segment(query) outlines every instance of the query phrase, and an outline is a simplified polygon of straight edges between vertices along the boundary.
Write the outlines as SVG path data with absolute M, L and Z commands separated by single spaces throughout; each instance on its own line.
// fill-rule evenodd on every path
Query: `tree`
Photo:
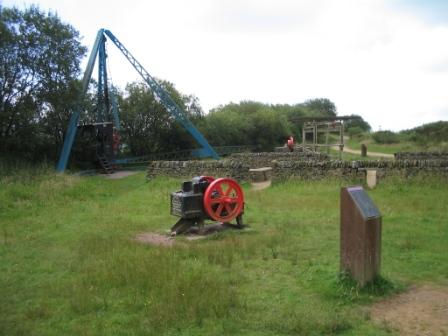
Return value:
M 158 102 L 146 84 L 141 82 L 135 82 L 127 85 L 124 94 L 119 95 L 119 100 L 121 119 L 124 137 L 123 142 L 127 144 L 132 155 L 141 155 L 195 148 L 197 145 L 192 137 L 178 122 L 175 118 L 166 111 L 165 107 Z M 203 113 L 198 100 L 194 95 L 183 95 L 176 90 L 173 84 L 166 81 L 158 80 L 159 84 L 167 91 L 176 103 L 187 115 L 194 122 L 201 118 Z
M 317 98 L 315 99 L 310 99 L 306 101 L 303 105 L 310 115 L 317 116 L 327 116 L 331 117 L 336 116 L 337 112 L 335 104 L 328 99 L 326 98 Z
M 261 151 L 272 151 L 275 146 L 283 144 L 291 132 L 289 125 L 285 116 L 281 115 L 270 108 L 265 107 L 265 108 L 259 110 L 252 115 L 253 133 L 250 138 L 252 146 Z
M 275 146 L 283 144 L 285 140 L 290 134 L 291 130 L 285 114 L 268 105 L 257 102 L 245 101 L 238 104 L 233 103 L 213 109 L 205 118 L 206 121 L 202 128 L 207 137 L 213 145 L 223 146 L 240 145 L 252 145 L 256 150 L 271 151 Z
M 351 115 L 352 119 L 345 121 L 344 125 L 346 131 L 350 137 L 360 137 L 363 133 L 370 132 L 371 128 L 371 127 L 368 122 L 365 121 L 361 116 L 357 115 Z
M 4 153 L 14 151 L 27 155 L 42 156 L 53 155 L 57 153 L 57 147 L 62 143 L 63 135 L 69 116 L 69 112 L 77 97 L 77 88 L 76 79 L 80 73 L 79 65 L 81 58 L 86 54 L 86 48 L 79 42 L 79 34 L 71 25 L 63 23 L 56 14 L 50 12 L 46 14 L 33 6 L 22 11 L 16 8 L 0 8 L 0 151 Z M 43 153 L 44 148 L 52 153 Z
M 357 115 L 351 115 L 354 119 L 349 120 L 345 122 L 346 129 L 349 131 L 354 128 L 358 129 L 362 132 L 369 132 L 371 129 L 371 127 L 369 123 L 364 120 L 361 116 Z
M 281 115 L 285 116 L 288 121 L 289 127 L 291 131 L 291 135 L 293 135 L 296 139 L 300 139 L 302 135 L 303 120 L 301 118 L 305 117 L 309 111 L 305 108 L 303 104 L 296 104 L 292 105 L 284 104 L 282 105 L 273 105 L 272 107 L 275 111 Z
M 248 115 L 241 114 L 237 111 L 228 108 L 228 106 L 213 110 L 204 118 L 205 122 L 201 125 L 200 129 L 204 135 L 212 145 L 217 146 L 246 145 L 251 145 L 250 137 L 253 132 L 253 126 Z

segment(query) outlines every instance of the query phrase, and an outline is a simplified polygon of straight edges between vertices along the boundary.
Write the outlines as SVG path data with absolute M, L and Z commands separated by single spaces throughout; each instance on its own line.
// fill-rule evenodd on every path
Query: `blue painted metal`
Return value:
M 164 106 L 169 113 L 189 132 L 202 147 L 192 152 L 199 157 L 211 157 L 215 159 L 219 159 L 219 155 L 210 145 L 204 137 L 191 122 L 186 115 L 174 101 L 170 96 L 144 68 L 114 35 L 109 30 L 101 29 L 97 32 L 97 36 L 89 58 L 88 64 L 84 74 L 82 90 L 79 97 L 79 102 L 81 102 L 86 93 L 92 75 L 93 69 L 97 54 L 99 59 L 98 74 L 98 103 L 97 122 L 104 122 L 108 112 L 104 108 L 108 99 L 106 60 L 106 54 L 105 47 L 106 35 L 113 42 L 149 86 L 153 92 L 155 99 Z M 75 137 L 79 120 L 81 107 L 78 105 L 71 117 L 68 129 L 58 163 L 56 168 L 58 172 L 63 172 L 66 168 Z M 119 129 L 118 109 L 116 99 L 112 89 L 110 92 L 111 96 L 114 121 L 116 128 Z
M 116 130 L 119 131 L 120 129 L 120 124 L 118 112 L 118 107 L 116 91 L 114 87 L 111 87 L 110 94 L 111 101 L 112 105 L 112 113 Z
M 73 113 L 71 116 L 67 132 L 65 136 L 64 142 L 56 168 L 57 172 L 63 172 L 66 168 L 73 144 L 76 134 L 81 108 L 79 104 L 75 108 Z M 86 69 L 84 73 L 82 84 L 82 88 L 79 97 L 78 101 L 81 102 L 87 91 L 88 85 L 90 81 L 92 74 L 99 46 L 101 41 L 104 36 L 104 31 L 101 29 L 98 33 L 91 52 Z
M 110 116 L 108 109 L 110 100 L 112 108 L 112 116 L 114 120 L 114 126 L 116 130 L 120 130 L 120 124 L 118 112 L 118 105 L 115 92 L 115 88 L 112 86 L 109 90 L 108 82 L 108 78 L 106 62 L 107 57 L 105 44 L 106 38 L 103 33 L 103 39 L 100 44 L 98 52 L 98 97 L 97 122 L 104 122 L 108 120 Z
M 173 115 L 178 122 L 191 134 L 202 147 L 201 151 L 197 153 L 203 156 L 201 157 L 211 157 L 215 159 L 219 159 L 218 155 L 203 136 L 190 121 L 187 116 L 179 107 L 169 95 L 157 82 L 144 68 L 124 46 L 109 30 L 104 30 L 104 32 L 119 49 L 151 89 L 157 101 L 163 105 L 171 115 Z
M 103 35 L 99 45 L 98 54 L 98 81 L 97 104 L 97 117 L 96 122 L 103 122 L 107 120 L 107 105 L 108 107 L 107 98 L 107 79 L 106 60 L 105 41 L 106 39 L 104 35 Z

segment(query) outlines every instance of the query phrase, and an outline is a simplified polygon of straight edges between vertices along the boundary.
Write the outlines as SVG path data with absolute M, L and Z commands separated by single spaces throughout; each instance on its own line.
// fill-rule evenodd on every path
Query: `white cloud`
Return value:
M 85 37 L 84 43 L 91 46 L 97 29 L 101 27 L 110 28 L 152 75 L 172 81 L 183 92 L 197 95 L 206 111 L 219 104 L 248 99 L 271 103 L 297 103 L 313 97 L 325 97 L 334 101 L 340 114 L 361 114 L 376 130 L 380 124 L 383 129 L 402 129 L 441 119 L 448 119 L 448 43 L 448 22 L 431 23 L 416 12 L 379 0 L 254 0 L 222 1 L 191 0 L 105 2 L 40 0 L 41 8 L 55 8 L 62 18 L 75 26 Z M 120 85 L 139 78 L 113 47 L 109 47 L 110 68 L 113 77 Z M 13 1 L 4 1 L 9 6 Z

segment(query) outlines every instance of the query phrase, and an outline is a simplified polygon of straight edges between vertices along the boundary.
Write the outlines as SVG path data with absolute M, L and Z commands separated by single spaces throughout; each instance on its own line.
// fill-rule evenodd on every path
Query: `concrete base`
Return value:
M 366 172 L 366 178 L 367 186 L 371 189 L 372 189 L 376 186 L 377 182 L 377 170 L 375 169 L 367 169 Z

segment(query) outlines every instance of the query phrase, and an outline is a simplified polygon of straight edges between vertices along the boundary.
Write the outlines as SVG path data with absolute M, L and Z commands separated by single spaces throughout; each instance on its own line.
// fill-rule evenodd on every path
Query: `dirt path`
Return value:
M 414 336 L 430 335 L 439 336 L 448 335 L 448 289 L 429 286 L 425 286 L 412 288 L 408 291 L 385 300 L 374 305 L 371 310 L 371 318 L 378 323 L 382 323 L 391 328 L 398 331 L 399 335 Z
M 121 179 L 128 176 L 133 175 L 137 173 L 137 171 L 117 171 L 111 174 L 105 174 L 104 176 L 109 179 Z
M 379 152 L 375 152 L 367 151 L 367 156 L 370 157 L 389 158 L 394 158 L 394 155 L 392 154 L 383 153 Z M 343 151 L 344 153 L 348 153 L 352 154 L 361 155 L 361 151 L 359 150 L 352 149 L 350 148 L 345 145 Z M 333 149 L 339 151 L 339 147 L 338 146 L 334 146 Z

